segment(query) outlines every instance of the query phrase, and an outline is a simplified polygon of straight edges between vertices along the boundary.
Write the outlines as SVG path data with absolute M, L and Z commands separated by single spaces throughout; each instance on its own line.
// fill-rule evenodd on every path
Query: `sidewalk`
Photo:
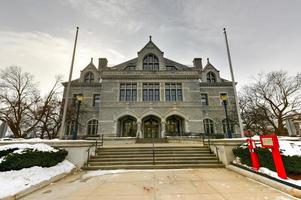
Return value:
M 63 180 L 53 184 L 22 199 L 25 200 L 101 200 L 201 200 L 278 200 L 289 200 L 294 198 L 235 173 L 227 169 L 194 169 L 192 170 L 183 170 L 136 171 L 96 176 L 86 176 L 93 172 L 83 172 L 76 175 L 70 176 Z

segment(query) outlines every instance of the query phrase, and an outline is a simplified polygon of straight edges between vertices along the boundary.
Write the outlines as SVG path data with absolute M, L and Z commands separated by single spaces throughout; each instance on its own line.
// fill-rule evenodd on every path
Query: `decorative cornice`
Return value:
M 112 71 L 102 71 L 101 74 L 101 78 L 104 79 L 199 79 L 200 77 L 199 73 L 196 71 L 162 71 L 164 70 L 156 71 L 137 70 L 129 71 L 117 71 L 110 70 Z

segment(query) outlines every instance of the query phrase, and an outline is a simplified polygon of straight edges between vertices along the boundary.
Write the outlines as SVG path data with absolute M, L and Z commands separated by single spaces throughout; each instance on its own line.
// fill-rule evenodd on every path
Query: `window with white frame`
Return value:
M 204 119 L 203 121 L 205 134 L 214 134 L 214 124 L 213 120 L 206 118 L 208 119 Z
M 156 55 L 152 54 L 150 54 L 146 55 L 143 59 L 143 69 L 146 70 L 159 70 L 159 61 Z
M 94 74 L 91 72 L 89 72 L 85 74 L 84 81 L 86 83 L 90 83 L 94 82 Z
M 120 101 L 137 101 L 137 83 L 121 83 L 120 86 Z
M 93 94 L 93 107 L 99 107 L 100 103 L 100 94 Z
M 182 84 L 180 83 L 165 83 L 165 100 L 168 101 L 182 101 L 183 97 L 182 88 Z
M 98 131 L 98 121 L 94 119 L 92 120 L 90 120 L 87 125 L 87 135 L 96 135 Z
M 215 83 L 216 81 L 216 77 L 215 73 L 211 72 L 208 72 L 206 75 L 207 82 L 211 83 Z
M 143 83 L 143 101 L 160 101 L 160 88 L 159 83 Z
M 208 106 L 209 105 L 208 98 L 208 94 L 206 93 L 201 93 L 201 105 L 204 106 Z

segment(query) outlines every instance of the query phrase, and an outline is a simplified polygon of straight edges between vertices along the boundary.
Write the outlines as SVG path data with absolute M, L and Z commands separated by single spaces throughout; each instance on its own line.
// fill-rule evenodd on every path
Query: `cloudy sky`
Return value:
M 226 51 L 222 28 L 227 28 L 235 75 L 240 87 L 244 84 L 248 84 L 257 73 L 278 69 L 283 69 L 292 74 L 301 71 L 301 0 L 267 0 L 263 1 L 255 0 L 233 0 L 229 1 L 197 0 L 84 0 L 0 0 L 0 69 L 16 64 L 34 75 L 42 90 L 49 89 L 56 74 L 62 74 L 67 81 L 70 65 L 76 25 L 80 27 L 77 52 L 73 77 L 77 79 L 80 70 L 84 68 L 90 61 L 91 56 L 95 61 L 100 57 L 107 57 L 110 65 L 117 64 L 137 56 L 137 52 L 142 48 L 152 35 L 153 40 L 164 53 L 165 57 L 172 59 L 184 64 L 191 65 L 194 57 L 210 58 L 211 63 L 219 69 L 223 77 L 230 79 L 229 68 L 227 60 Z

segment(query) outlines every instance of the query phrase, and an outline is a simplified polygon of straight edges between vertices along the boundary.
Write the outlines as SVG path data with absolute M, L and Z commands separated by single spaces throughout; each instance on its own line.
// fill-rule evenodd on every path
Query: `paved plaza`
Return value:
M 25 197 L 23 200 L 115 200 L 224 200 L 283 200 L 296 199 L 278 191 L 223 168 L 223 169 L 164 170 L 152 171 L 132 171 L 114 174 L 109 174 L 98 176 L 87 176 L 86 172 L 77 173 Z

